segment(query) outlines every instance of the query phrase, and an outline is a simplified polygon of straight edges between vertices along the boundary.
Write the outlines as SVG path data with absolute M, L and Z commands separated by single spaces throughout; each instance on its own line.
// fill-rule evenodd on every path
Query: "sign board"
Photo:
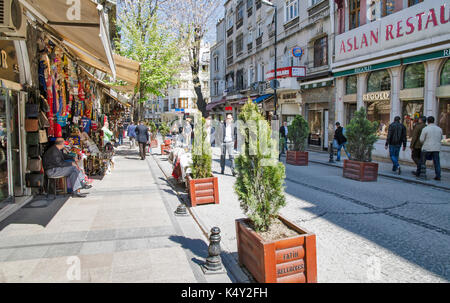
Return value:
M 306 67 L 302 66 L 298 66 L 300 67 L 289 67 L 281 68 L 277 69 L 277 78 L 283 78 L 298 77 L 302 77 L 306 76 Z M 274 79 L 275 78 L 275 74 L 274 70 L 272 70 L 266 73 L 266 80 L 270 81 Z
M 234 109 L 232 107 L 228 106 L 229 107 L 225 107 L 225 111 L 231 111 Z
M 336 62 L 348 59 L 354 59 L 358 57 L 388 50 L 395 51 L 411 43 L 429 40 L 430 38 L 447 35 L 450 31 L 450 6 L 447 0 L 434 0 L 432 1 L 425 1 L 380 19 L 380 20 L 366 24 L 337 36 L 335 50 L 336 58 Z
M 368 93 L 363 95 L 363 101 L 375 101 L 390 100 L 390 91 L 383 91 L 379 92 L 374 92 Z
M 299 47 L 295 47 L 294 49 L 293 47 L 292 53 L 294 57 L 298 57 L 298 58 L 302 57 L 303 53 L 303 49 Z

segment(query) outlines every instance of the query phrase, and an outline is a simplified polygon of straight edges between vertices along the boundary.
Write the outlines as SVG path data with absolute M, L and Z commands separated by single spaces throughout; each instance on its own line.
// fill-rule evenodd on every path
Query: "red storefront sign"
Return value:
M 298 66 L 296 67 L 289 67 L 281 68 L 277 69 L 277 78 L 301 77 L 307 76 L 306 75 L 306 67 L 304 66 Z M 270 81 L 271 80 L 275 78 L 275 74 L 274 70 L 272 70 L 266 73 L 266 80 Z

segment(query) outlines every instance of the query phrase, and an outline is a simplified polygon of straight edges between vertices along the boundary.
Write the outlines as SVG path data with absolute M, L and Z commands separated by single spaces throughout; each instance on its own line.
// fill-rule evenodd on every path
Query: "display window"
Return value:
M 447 99 L 440 99 L 439 102 L 439 117 L 437 122 L 438 122 L 439 127 L 442 129 L 444 138 L 442 142 L 445 145 L 449 145 L 450 147 L 450 98 L 445 98 Z
M 403 101 L 402 104 L 402 120 L 407 130 L 407 137 L 409 141 L 411 139 L 413 130 L 415 126 L 418 122 L 419 118 L 423 115 L 424 111 L 424 101 L 422 100 L 416 100 L 412 101 Z
M 390 113 L 391 107 L 390 100 L 381 100 L 383 101 L 378 101 L 366 102 L 367 112 L 367 117 L 370 121 L 378 123 L 378 129 L 377 134 L 381 139 L 385 139 L 387 136 L 390 123 Z

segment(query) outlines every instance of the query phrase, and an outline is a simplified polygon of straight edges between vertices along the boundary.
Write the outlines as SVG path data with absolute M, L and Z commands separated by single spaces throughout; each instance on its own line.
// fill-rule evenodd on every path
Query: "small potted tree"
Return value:
M 150 121 L 149 123 L 149 127 L 151 134 L 151 146 L 152 148 L 156 148 L 158 147 L 157 134 L 158 129 L 156 125 L 153 121 Z
M 170 129 L 167 124 L 163 122 L 160 126 L 159 129 L 159 131 L 161 135 L 163 140 L 163 144 L 161 144 L 161 154 L 163 155 L 167 154 L 170 149 L 171 140 L 166 139 L 166 136 L 170 133 Z
M 308 137 L 309 131 L 309 127 L 307 122 L 301 115 L 297 115 L 292 122 L 292 123 L 288 128 L 288 138 L 293 144 L 293 150 L 288 150 L 286 156 L 286 163 L 293 165 L 302 166 L 307 166 L 309 157 L 307 152 L 305 152 L 306 145 L 306 141 Z
M 346 127 L 346 136 L 348 141 L 347 146 L 349 152 L 351 156 L 351 160 L 344 160 L 343 177 L 361 181 L 376 181 L 378 176 L 378 163 L 371 162 L 371 156 L 375 143 L 378 139 L 377 135 L 378 123 L 376 122 L 370 122 L 367 118 L 366 109 L 362 108 L 355 113 L 354 117 Z
M 192 207 L 203 204 L 219 204 L 218 178 L 213 176 L 211 167 L 212 163 L 212 151 L 211 146 L 207 137 L 207 133 L 205 124 L 206 122 L 199 112 L 196 116 L 196 123 L 194 129 L 194 140 L 191 170 L 191 175 L 188 179 L 188 189 Z
M 308 283 L 317 282 L 316 247 L 316 236 L 306 231 L 279 215 L 279 211 L 286 203 L 283 186 L 285 177 L 285 166 L 277 159 L 276 140 L 271 138 L 271 128 L 269 124 L 259 112 L 256 104 L 249 102 L 242 109 L 238 119 L 247 127 L 240 127 L 239 132 L 243 145 L 240 156 L 236 160 L 236 167 L 238 175 L 234 188 L 239 198 L 241 207 L 248 218 L 236 220 L 237 245 L 240 264 L 246 267 L 259 283 Z M 261 142 L 266 143 L 265 149 Z M 272 151 L 268 155 L 267 150 Z

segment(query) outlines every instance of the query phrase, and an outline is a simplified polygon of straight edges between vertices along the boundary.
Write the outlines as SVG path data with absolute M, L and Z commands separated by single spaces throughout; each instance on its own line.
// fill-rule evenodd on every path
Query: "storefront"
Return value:
M 289 126 L 294 119 L 296 115 L 301 115 L 302 109 L 301 111 L 301 106 L 300 95 L 297 91 L 285 92 L 281 94 L 278 100 L 280 104 L 281 110 L 281 119 L 280 124 L 287 122 Z

